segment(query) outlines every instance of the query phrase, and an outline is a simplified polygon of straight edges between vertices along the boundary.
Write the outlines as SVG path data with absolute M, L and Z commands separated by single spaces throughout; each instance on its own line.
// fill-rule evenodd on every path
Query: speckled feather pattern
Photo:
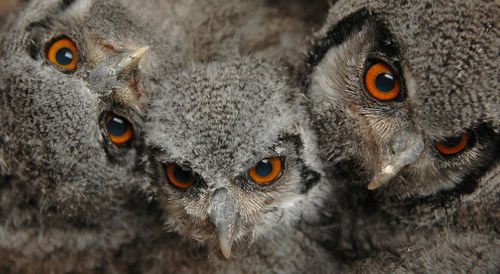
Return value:
M 367 1 L 351 0 L 329 1 L 276 0 L 142 1 L 124 0 L 34 0 L 5 5 L 13 14 L 0 13 L 0 246 L 0 273 L 408 273 L 462 272 L 493 273 L 500 271 L 499 145 L 500 109 L 498 58 L 500 26 L 498 1 Z M 398 50 L 386 60 L 400 62 L 407 102 L 393 102 L 390 106 L 356 98 L 365 54 L 372 54 L 378 38 L 381 25 Z M 365 188 L 377 167 L 379 147 L 391 142 L 396 131 L 413 130 L 425 137 L 425 150 L 417 165 L 403 170 L 393 183 L 371 192 Z M 223 187 L 239 205 L 240 228 L 236 233 L 230 260 L 221 255 L 215 224 L 210 220 L 211 197 Z M 325 57 L 312 64 L 314 49 L 335 25 L 362 9 L 366 12 L 363 24 L 342 38 L 344 44 L 325 52 Z M 120 75 L 109 85 L 104 74 L 96 78 L 97 67 L 130 50 L 149 45 L 149 49 L 131 75 Z M 62 34 L 74 41 L 79 51 L 76 72 L 63 72 L 46 58 L 47 45 Z M 475 133 L 473 147 L 455 158 L 437 157 L 433 142 L 461 133 L 465 129 Z M 285 168 L 275 183 L 261 188 L 249 179 L 248 170 L 267 157 L 281 157 Z M 133 123 L 134 139 L 127 147 L 112 145 L 105 127 L 105 116 L 111 112 L 124 117 Z M 172 162 L 191 168 L 203 181 L 188 191 L 176 189 L 166 180 L 165 166 Z
M 322 165 L 312 152 L 316 151 L 308 125 L 305 111 L 301 106 L 301 97 L 297 97 L 298 91 L 290 86 L 281 68 L 274 63 L 250 57 L 234 57 L 226 62 L 213 62 L 192 64 L 179 72 L 172 72 L 170 80 L 164 82 L 152 98 L 146 114 L 146 144 L 154 149 L 153 162 L 157 164 L 150 174 L 159 174 L 154 182 L 161 205 L 166 209 L 165 221 L 168 230 L 179 233 L 188 246 L 207 246 L 207 256 L 217 272 L 233 271 L 258 272 L 262 267 L 268 271 L 278 272 L 291 270 L 299 272 L 310 270 L 331 271 L 335 265 L 335 260 L 328 260 L 329 252 L 307 238 L 312 236 L 297 228 L 299 222 L 307 220 L 312 228 L 319 223 L 319 213 L 329 195 L 329 184 L 322 180 L 314 185 L 304 194 L 303 189 L 305 181 L 303 170 L 310 169 L 320 173 Z M 220 257 L 215 228 L 209 218 L 212 195 L 219 189 L 226 189 L 235 195 L 238 204 L 241 221 L 230 260 L 226 264 Z M 287 160 L 281 178 L 269 186 L 258 186 L 247 178 L 249 169 L 263 159 L 277 156 Z M 169 183 L 161 171 L 171 162 L 188 166 L 203 180 L 187 189 L 179 189 Z M 282 245 L 296 253 L 292 258 L 288 256 Z M 266 261 L 275 261 L 270 265 Z
M 332 180 L 337 198 L 331 218 L 333 233 L 325 242 L 337 255 L 344 259 L 343 271 L 364 273 L 421 272 L 498 272 L 500 248 L 498 229 L 500 215 L 498 187 L 500 183 L 499 171 L 499 110 L 498 45 L 500 41 L 498 15 L 499 9 L 498 1 L 337 1 L 331 8 L 323 28 L 315 34 L 315 41 L 305 66 L 304 86 L 315 129 L 319 137 L 320 153 L 325 162 L 330 162 L 327 172 Z M 385 185 L 373 190 L 365 189 L 381 167 L 387 153 L 396 154 L 395 136 L 401 136 L 409 132 L 418 132 L 424 136 L 424 147 L 418 158 L 405 166 Z M 368 94 L 363 82 L 366 60 L 370 58 L 391 64 L 395 67 L 402 86 L 403 97 L 389 102 L 378 101 Z M 476 138 L 462 152 L 445 157 L 436 150 L 436 141 L 468 132 Z
M 93 1 L 89 0 L 61 1 L 54 0 L 21 3 L 20 11 L 7 18 L 2 17 L 0 79 L 0 272 L 10 273 L 125 272 L 157 273 L 174 272 L 262 272 L 271 268 L 278 272 L 304 267 L 312 263 L 308 258 L 317 258 L 317 265 L 327 257 L 299 231 L 283 235 L 276 229 L 274 241 L 261 242 L 259 246 L 266 249 L 242 245 L 239 249 L 252 255 L 241 261 L 235 260 L 228 262 L 221 260 L 219 250 L 191 243 L 185 237 L 165 228 L 169 216 L 164 212 L 155 186 L 150 183 L 148 168 L 148 148 L 143 142 L 143 121 L 151 96 L 169 81 L 169 75 L 189 75 L 189 63 L 224 62 L 234 56 L 253 56 L 256 67 L 267 64 L 262 58 L 273 60 L 272 71 L 281 84 L 275 87 L 287 92 L 290 80 L 286 76 L 291 65 L 302 61 L 302 49 L 311 26 L 302 20 L 305 15 L 298 0 L 289 11 L 281 9 L 282 3 L 226 1 L 191 2 L 187 1 Z M 101 78 L 95 78 L 94 69 L 122 52 L 142 46 L 150 46 L 138 67 L 139 72 L 131 82 L 127 77 L 118 78 L 114 84 L 131 87 L 127 89 L 117 88 L 108 97 Z M 49 41 L 61 35 L 69 37 L 78 47 L 78 63 L 75 73 L 64 73 L 48 61 L 45 55 Z M 110 143 L 102 119 L 110 110 L 134 122 L 135 138 L 130 146 L 118 147 Z M 285 243 L 296 244 L 297 248 L 273 255 L 270 249 Z M 248 69 L 249 87 L 260 79 Z M 210 72 L 214 75 L 238 65 L 236 61 L 229 68 L 219 67 Z M 309 164 L 320 170 L 318 162 L 303 160 Z M 295 112 L 290 109 L 281 109 L 284 115 Z M 283 98 L 278 96 L 272 101 L 278 104 Z M 242 116 L 232 109 L 228 115 Z
M 330 28 L 346 16 L 364 8 L 383 22 L 398 41 L 402 64 L 415 79 L 416 85 L 414 103 L 417 107 L 416 111 L 423 126 L 435 137 L 452 132 L 458 133 L 464 128 L 471 128 L 486 120 L 498 126 L 500 97 L 498 90 L 499 82 L 498 49 L 500 45 L 500 23 L 496 16 L 500 8 L 497 1 L 421 1 L 417 3 L 410 1 L 337 1 L 323 27 L 315 36 L 323 37 Z M 443 101 L 450 105 L 445 110 L 442 106 Z

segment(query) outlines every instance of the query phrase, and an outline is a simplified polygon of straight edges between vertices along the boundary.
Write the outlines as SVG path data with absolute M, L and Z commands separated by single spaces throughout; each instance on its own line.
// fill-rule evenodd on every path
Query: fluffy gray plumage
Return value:
M 472 1 L 459 3 L 451 1 L 338 1 L 331 9 L 324 27 L 319 31 L 306 70 L 306 87 L 323 160 L 330 162 L 329 172 L 339 201 L 331 222 L 338 224 L 328 245 L 339 255 L 346 258 L 345 269 L 349 271 L 374 272 L 413 271 L 418 272 L 496 272 L 499 268 L 498 260 L 500 256 L 498 195 L 499 191 L 500 101 L 498 70 L 500 34 L 498 16 L 500 9 L 495 1 Z M 400 82 L 401 93 L 393 99 L 384 101 L 371 94 L 365 81 L 372 64 L 382 63 L 390 67 L 389 73 Z M 450 141 L 450 137 L 460 137 L 465 131 L 470 138 L 466 146 L 458 152 L 447 156 L 437 150 L 437 141 L 451 147 L 459 145 Z
M 235 39 L 231 36 L 218 44 L 184 49 L 188 62 L 169 72 L 169 76 L 152 89 L 152 95 L 146 104 L 145 140 L 151 155 L 152 196 L 159 201 L 164 211 L 166 234 L 170 241 L 184 247 L 164 250 L 162 261 L 167 268 L 198 272 L 274 272 L 332 271 L 336 261 L 328 259 L 329 254 L 312 239 L 313 228 L 319 221 L 317 213 L 330 193 L 328 185 L 321 181 L 321 164 L 316 157 L 315 139 L 308 127 L 307 116 L 301 104 L 302 100 L 282 63 L 275 61 L 285 59 L 291 64 L 295 63 L 305 40 L 297 41 L 291 52 L 271 40 L 264 48 L 261 43 L 258 47 L 241 41 L 260 33 L 272 33 L 272 29 L 258 30 L 253 23 L 228 22 L 222 18 L 220 22 L 206 21 L 209 29 L 215 30 L 214 37 L 227 37 L 218 32 L 235 31 L 242 34 Z M 250 178 L 249 170 L 263 160 L 278 157 L 282 160 L 283 169 L 277 180 L 261 186 Z M 168 170 L 173 165 L 194 177 L 194 183 L 185 189 L 175 185 Z M 196 29 L 190 29 L 189 35 L 204 37 Z
M 250 57 L 234 57 L 230 61 L 193 64 L 178 72 L 173 72 L 154 94 L 147 108 L 145 128 L 147 145 L 152 147 L 154 160 L 152 166 L 158 198 L 165 211 L 166 227 L 185 241 L 186 249 L 166 251 L 185 257 L 197 250 L 200 257 L 195 264 L 209 260 L 209 265 L 191 266 L 192 271 L 227 272 L 295 271 L 300 272 L 313 269 L 326 271 L 332 267 L 324 250 L 311 240 L 305 232 L 298 229 L 298 222 L 318 223 L 318 212 L 330 192 L 327 184 L 320 182 L 321 164 L 314 157 L 315 141 L 308 128 L 304 110 L 299 106 L 300 98 L 295 98 L 296 90 L 288 84 L 283 72 L 279 66 Z M 249 170 L 264 159 L 278 157 L 283 161 L 281 175 L 271 183 L 260 185 L 250 177 Z M 193 184 L 186 188 L 177 187 L 167 169 L 172 164 L 180 166 L 195 177 Z M 174 259 L 169 262 L 176 266 L 178 261 Z M 225 239 L 230 236 L 229 244 Z
M 283 3 L 268 3 L 264 1 L 207 1 L 202 3 L 191 1 L 94 1 L 88 0 L 64 1 L 31 1 L 17 14 L 6 19 L 1 31 L 0 60 L 0 272 L 38 273 L 43 272 L 188 272 L 194 269 L 215 271 L 236 270 L 258 271 L 299 269 L 313 262 L 321 262 L 323 257 L 303 232 L 290 229 L 292 223 L 270 232 L 275 234 L 286 230 L 290 232 L 265 241 L 257 241 L 259 235 L 270 230 L 261 226 L 255 233 L 255 246 L 245 247 L 239 237 L 234 246 L 235 254 L 247 252 L 254 255 L 229 263 L 215 258 L 213 264 L 206 258 L 219 256 L 219 250 L 213 247 L 213 233 L 205 241 L 206 245 L 186 245 L 185 233 L 180 226 L 168 233 L 163 224 L 178 222 L 180 212 L 169 212 L 168 197 L 159 189 L 166 187 L 163 181 L 150 184 L 145 167 L 151 168 L 143 142 L 143 116 L 147 111 L 150 124 L 166 110 L 156 108 L 150 96 L 160 103 L 169 102 L 172 89 L 162 89 L 198 77 L 187 73 L 200 73 L 199 77 L 226 71 L 220 80 L 230 88 L 251 93 L 266 82 L 273 102 L 285 105 L 268 109 L 292 113 L 296 118 L 302 111 L 295 113 L 283 106 L 294 103 L 285 76 L 288 72 L 279 61 L 272 65 L 259 59 L 264 57 L 296 63 L 301 60 L 300 47 L 306 43 L 305 34 L 309 27 L 301 23 L 307 13 L 302 9 L 282 10 Z M 278 152 L 287 156 L 291 171 L 280 180 L 285 186 L 288 178 L 292 187 L 282 195 L 274 194 L 268 196 L 282 199 L 279 205 L 268 206 L 266 210 L 283 207 L 284 201 L 300 201 L 305 196 L 300 193 L 303 184 L 301 167 L 319 165 L 306 159 L 304 148 L 315 145 L 311 142 L 295 148 L 295 143 L 285 143 Z M 62 69 L 48 58 L 50 46 L 59 39 L 69 39 L 76 45 L 76 70 Z M 108 125 L 110 113 L 130 122 L 134 137 L 125 145 L 114 145 Z M 302 249 L 283 249 L 275 255 L 274 248 L 287 242 L 293 243 Z M 294 131 L 292 120 L 282 119 L 282 130 Z M 168 144 L 155 139 L 154 147 L 175 147 L 181 140 Z M 203 78 L 198 81 L 216 89 L 222 84 Z M 205 152 L 192 160 L 202 162 L 202 157 L 207 156 L 207 164 L 216 160 Z M 253 106 L 266 97 L 263 90 L 258 90 Z M 278 149 L 278 139 L 257 144 L 266 149 L 273 143 Z M 239 129 L 222 141 L 244 137 Z M 241 162 L 235 168 L 240 171 L 251 163 Z M 158 129 L 152 128 L 148 136 L 159 136 Z M 207 98 L 208 108 L 217 106 Z M 244 73 L 249 79 L 240 79 L 238 73 Z M 236 110 L 232 109 L 235 118 L 242 117 Z M 190 92 L 201 92 L 199 85 Z M 272 126 L 272 119 L 265 120 L 261 120 Z M 269 80 L 262 83 L 258 76 Z M 224 125 L 229 130 L 235 125 Z M 298 214 L 289 219 L 299 219 Z
M 11 17 L 1 32 L 0 88 L 0 270 L 6 273 L 17 273 L 111 271 L 122 271 L 139 267 L 145 253 L 143 248 L 160 229 L 155 211 L 151 210 L 139 191 L 143 186 L 144 179 L 140 159 L 142 154 L 140 118 L 140 106 L 136 99 L 142 95 L 145 85 L 140 76 L 151 67 L 149 62 L 136 64 L 129 59 L 130 53 L 143 46 L 151 45 L 152 32 L 145 31 L 143 21 L 119 2 L 63 1 L 40 1 L 31 3 L 15 18 Z M 128 146 L 119 146 L 112 143 L 105 125 L 109 112 L 128 118 L 134 128 L 135 136 Z M 70 53 L 77 59 L 75 71 L 63 70 L 47 57 L 52 41 L 70 38 L 75 44 L 78 52 Z M 133 64 L 120 72 L 117 65 Z M 106 74 L 113 68 L 117 75 Z
M 498 87 L 499 7 L 492 0 L 458 3 L 443 1 L 406 2 L 340 1 L 330 9 L 325 25 L 317 34 L 317 43 L 307 67 L 307 94 L 314 120 L 310 122 L 294 80 L 290 78 L 296 65 L 304 60 L 300 50 L 307 43 L 306 34 L 321 20 L 324 2 L 304 3 L 300 1 L 238 1 L 234 0 L 188 1 L 132 1 L 53 0 L 28 2 L 20 12 L 0 22 L 0 273 L 75 272 L 333 272 L 341 262 L 344 271 L 379 272 L 407 271 L 422 272 L 498 272 L 500 255 L 498 194 L 500 182 L 498 156 L 500 120 Z M 389 102 L 379 102 L 364 91 L 362 79 L 367 57 L 384 61 L 394 67 L 402 84 L 403 96 Z M 76 71 L 62 69 L 47 58 L 52 42 L 61 38 L 72 40 L 78 49 Z M 262 187 L 251 179 L 248 171 L 266 158 L 280 157 L 284 169 L 275 181 Z M 436 151 L 435 143 L 461 134 L 469 131 L 472 140 L 461 153 L 445 157 Z M 115 145 L 110 135 L 110 113 L 130 122 L 134 137 L 124 145 Z M 176 164 L 197 176 L 195 184 L 187 189 L 176 188 L 168 179 L 168 164 Z M 384 169 L 403 155 L 395 175 Z M 327 184 L 319 175 L 328 174 L 332 184 Z M 316 140 L 326 170 L 318 157 Z M 318 136 L 311 134 L 311 124 Z

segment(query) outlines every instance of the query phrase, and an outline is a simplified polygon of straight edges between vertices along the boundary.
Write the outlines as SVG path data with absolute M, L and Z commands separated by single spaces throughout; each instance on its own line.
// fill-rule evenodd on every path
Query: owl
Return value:
M 279 69 L 258 60 L 264 57 L 296 63 L 301 59 L 300 49 L 309 26 L 303 9 L 281 10 L 283 4 L 264 1 L 133 1 L 51 0 L 47 1 L 23 1 L 20 12 L 0 19 L 0 86 L 0 272 L 12 273 L 121 272 L 178 272 L 235 269 L 268 270 L 273 264 L 275 269 L 298 269 L 311 263 L 308 254 L 320 265 L 324 256 L 302 231 L 287 228 L 315 219 L 313 209 L 329 191 L 321 191 L 319 163 L 305 153 L 315 144 L 306 130 L 294 125 L 303 109 L 286 108 L 298 99 L 288 95 L 294 86 L 285 81 L 288 71 L 280 61 Z M 171 126 L 168 121 L 160 120 L 165 126 L 144 128 L 145 119 L 152 127 L 165 110 L 154 103 L 177 103 L 171 99 L 181 89 L 201 96 L 187 105 L 207 102 L 200 112 L 215 116 L 206 125 L 198 121 L 208 134 L 216 121 L 229 122 L 221 125 L 221 134 L 211 139 L 191 127 L 177 129 L 186 136 L 192 134 L 200 141 L 176 149 L 186 149 L 187 155 L 171 154 L 181 140 L 167 144 L 158 130 Z M 277 124 L 261 115 L 262 125 L 246 121 L 237 108 L 247 104 L 236 95 L 257 92 L 249 106 L 256 107 L 261 102 L 282 119 Z M 206 196 L 217 189 L 209 214 L 205 211 L 180 221 L 181 212 L 174 210 L 180 202 L 188 202 L 185 209 L 192 210 L 197 192 Z M 207 164 L 227 164 L 230 159 L 218 162 L 225 153 L 230 157 L 243 153 L 229 172 L 240 175 L 217 181 L 200 165 L 204 156 Z M 255 242 L 257 247 L 238 250 L 254 253 L 238 264 L 219 260 L 219 266 L 197 258 L 212 254 L 238 255 L 232 247 Z M 167 181 L 168 172 L 181 179 L 191 174 L 186 167 L 206 176 L 189 190 L 180 191 Z M 202 94 L 202 85 L 226 92 L 237 91 L 228 101 L 227 120 L 221 105 Z M 251 144 L 259 145 L 247 152 L 233 145 L 247 141 L 242 135 L 245 123 L 262 131 L 262 144 L 255 138 Z M 223 144 L 232 145 L 221 154 L 208 155 L 209 149 Z M 252 174 L 264 178 L 263 182 L 248 181 L 250 165 L 257 166 Z M 207 243 L 186 249 L 184 237 Z M 164 114 L 184 115 L 180 107 Z M 277 237 L 257 241 L 261 235 L 270 233 Z M 274 254 L 280 243 L 302 249 L 281 248 Z M 205 140 L 217 140 L 215 144 L 200 145 Z M 174 232 L 165 232 L 164 223 L 173 228 Z M 225 101 L 214 90 L 214 99 Z M 155 142 L 146 146 L 144 136 Z M 215 185 L 224 184 L 228 187 L 213 189 Z M 276 128 L 269 136 L 267 126 Z M 267 176 L 269 168 L 278 174 Z M 251 54 L 255 59 L 239 58 Z M 278 219 L 284 226 L 273 225 Z M 198 266 L 188 265 L 195 260 Z M 214 176 L 221 176 L 222 168 Z
M 321 164 L 316 157 L 315 139 L 307 125 L 307 114 L 304 110 L 295 79 L 290 78 L 292 68 L 299 58 L 307 32 L 301 32 L 300 20 L 291 25 L 288 17 L 275 17 L 276 11 L 270 5 L 254 14 L 255 2 L 235 1 L 209 1 L 201 11 L 196 7 L 183 12 L 189 15 L 180 25 L 184 34 L 182 47 L 176 53 L 183 62 L 169 71 L 168 77 L 155 80 L 145 104 L 144 139 L 149 154 L 148 169 L 152 187 L 151 199 L 157 201 L 162 209 L 168 248 L 157 254 L 162 265 L 155 269 L 183 272 L 278 272 L 331 271 L 336 267 L 328 252 L 313 239 L 314 229 L 320 222 L 318 212 L 330 195 L 329 185 L 322 181 Z M 304 37 L 288 44 L 284 47 L 283 43 L 294 36 Z
M 141 119 L 142 107 L 138 99 L 146 94 L 147 82 L 145 75 L 152 66 L 148 58 L 160 55 L 152 49 L 158 36 L 147 28 L 147 23 L 128 9 L 126 3 L 116 1 L 55 1 L 35 1 L 28 3 L 20 13 L 7 19 L 0 33 L 0 272 L 13 273 L 123 271 L 137 267 L 143 248 L 162 227 L 155 212 L 140 193 L 145 175 L 143 164 L 144 147 L 141 140 Z
M 304 271 L 312 267 L 327 270 L 329 263 L 321 249 L 296 227 L 299 221 L 315 222 L 318 211 L 329 194 L 329 184 L 321 183 L 321 162 L 314 157 L 316 149 L 314 137 L 306 125 L 307 117 L 301 104 L 301 99 L 293 85 L 289 85 L 283 69 L 271 62 L 243 55 L 226 62 L 209 62 L 197 63 L 170 74 L 169 80 L 154 89 L 152 97 L 147 106 L 144 128 L 146 144 L 151 152 L 151 172 L 159 201 L 165 212 L 165 221 L 167 229 L 185 239 L 186 245 L 195 250 L 204 249 L 199 257 L 210 259 L 209 271 L 203 266 L 199 271 L 245 272 L 278 271 Z M 183 250 L 171 250 L 183 259 Z M 173 254 L 169 259 L 175 261 Z
M 329 164 L 327 170 L 339 197 L 338 216 L 334 218 L 340 228 L 330 246 L 356 260 L 349 266 L 365 272 L 380 271 L 384 272 L 401 271 L 432 272 L 447 271 L 479 271 L 492 272 L 499 267 L 500 242 L 498 236 L 499 215 L 498 204 L 500 133 L 499 57 L 500 31 L 498 17 L 500 8 L 495 1 L 470 1 L 466 2 L 442 1 L 339 1 L 331 8 L 324 26 L 318 33 L 305 69 L 304 86 L 315 130 L 318 135 L 321 158 Z

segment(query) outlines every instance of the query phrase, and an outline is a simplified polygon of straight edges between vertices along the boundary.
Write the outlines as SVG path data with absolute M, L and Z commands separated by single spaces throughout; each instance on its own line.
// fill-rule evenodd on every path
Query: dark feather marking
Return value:
M 31 23 L 25 28 L 26 32 L 29 32 L 33 30 L 34 29 L 38 28 L 49 29 L 49 26 L 52 20 L 50 19 L 52 18 L 44 18 L 44 19 L 37 21 Z
M 301 194 L 305 193 L 320 180 L 321 176 L 318 172 L 315 171 L 308 168 L 304 165 L 303 169 L 301 171 L 301 177 L 304 183 L 301 190 Z
M 59 8 L 59 12 L 55 13 L 51 13 L 45 18 L 41 19 L 41 20 L 30 23 L 26 28 L 26 32 L 29 32 L 36 28 L 38 28 L 49 29 L 53 19 L 51 18 L 56 18 L 56 17 L 59 13 L 63 12 L 73 4 L 74 4 L 75 0 L 63 0 L 60 4 Z
M 37 41 L 33 40 L 32 41 L 31 40 L 27 46 L 27 49 L 28 53 L 32 59 L 37 60 L 39 52 L 40 52 L 41 47 L 39 43 Z
M 46 18 L 31 23 L 25 28 L 25 32 L 30 34 L 30 41 L 28 41 L 27 50 L 27 51 L 29 55 L 32 59 L 37 60 L 42 48 L 41 42 L 37 34 L 37 31 L 33 31 L 39 29 L 47 30 L 51 28 L 49 27 L 52 23 L 52 19 L 50 17 L 46 17 Z
M 302 182 L 304 183 L 301 189 L 301 194 L 305 193 L 320 180 L 321 176 L 319 173 L 311 169 L 310 169 L 302 162 L 303 167 L 300 174 L 301 176 Z M 297 155 L 300 155 L 303 148 L 303 144 L 299 136 L 298 135 L 294 135 L 292 136 L 286 136 L 282 138 L 279 139 L 282 140 L 288 140 L 294 143 L 294 147 L 296 151 Z
M 61 11 L 63 11 L 70 7 L 73 3 L 74 5 L 75 0 L 63 0 L 61 3 L 60 7 Z
M 370 17 L 369 12 L 366 8 L 364 8 L 348 16 L 330 29 L 324 39 L 314 45 L 312 50 L 308 58 L 304 78 L 304 80 L 308 78 L 306 77 L 311 73 L 313 68 L 320 62 L 331 47 L 339 45 L 347 40 L 349 35 L 360 30 Z

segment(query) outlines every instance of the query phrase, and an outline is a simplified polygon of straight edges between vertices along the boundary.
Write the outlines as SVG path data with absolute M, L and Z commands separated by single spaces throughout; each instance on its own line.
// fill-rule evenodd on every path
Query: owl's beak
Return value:
M 239 227 L 240 220 L 239 215 L 239 206 L 235 197 L 225 188 L 221 188 L 216 190 L 212 198 L 209 210 L 209 215 L 211 220 L 217 228 L 219 240 L 219 245 L 223 255 L 226 259 L 230 258 L 232 244 Z
M 144 54 L 149 50 L 149 46 L 145 46 L 131 51 L 122 55 L 121 58 L 116 61 L 110 68 L 110 74 L 114 76 L 121 74 L 126 74 L 132 72 L 136 68 Z
M 120 55 L 107 62 L 104 62 L 98 65 L 90 71 L 87 81 L 91 89 L 95 92 L 103 96 L 108 96 L 117 90 L 121 97 L 127 97 L 127 92 L 131 89 L 130 84 L 130 79 L 133 78 L 134 72 L 137 68 L 141 59 L 150 48 L 146 46 L 136 49 L 135 49 Z
M 412 130 L 405 129 L 394 135 L 394 136 L 390 142 L 381 146 L 380 154 L 379 167 L 368 187 L 369 190 L 374 190 L 386 184 L 403 168 L 416 162 L 424 150 L 424 143 L 423 136 L 419 133 Z

